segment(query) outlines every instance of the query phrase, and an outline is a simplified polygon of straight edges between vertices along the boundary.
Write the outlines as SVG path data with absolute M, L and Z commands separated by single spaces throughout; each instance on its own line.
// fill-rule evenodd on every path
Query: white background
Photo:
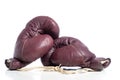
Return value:
M 64 80 L 66 79 L 71 80 L 75 79 L 76 80 L 109 80 L 107 79 L 113 80 L 117 79 L 118 80 L 119 76 L 120 66 L 120 60 L 119 56 L 120 52 L 120 22 L 120 1 L 118 0 L 0 0 L 0 52 L 0 77 L 1 79 L 10 80 L 58 80 Z M 13 57 L 14 50 L 15 44 L 17 37 L 19 34 L 23 29 L 28 21 L 37 16 L 41 16 L 42 15 L 49 16 L 53 18 L 58 24 L 60 28 L 60 36 L 69 36 L 74 37 L 79 39 L 85 44 L 89 47 L 90 50 L 98 56 L 106 57 L 110 57 L 112 59 L 112 63 L 111 64 L 108 68 L 101 72 L 95 73 L 76 74 L 72 75 L 66 75 L 58 73 L 50 72 L 38 72 L 40 71 L 32 72 L 15 72 L 7 71 L 7 69 L 4 64 L 4 59 Z M 40 61 L 39 60 L 31 64 L 33 66 L 42 66 Z

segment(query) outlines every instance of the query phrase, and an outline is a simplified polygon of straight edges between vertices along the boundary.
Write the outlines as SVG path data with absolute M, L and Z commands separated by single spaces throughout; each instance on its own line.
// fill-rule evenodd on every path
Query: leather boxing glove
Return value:
M 110 63 L 112 61 L 108 58 L 104 59 L 106 58 L 96 58 L 95 54 L 94 54 L 90 51 L 89 50 L 82 42 L 77 39 L 70 37 L 63 37 L 56 39 L 54 42 L 53 48 L 46 54 L 41 58 L 41 60 L 44 66 L 59 66 L 61 63 L 61 66 L 79 66 L 83 68 L 90 68 L 97 71 L 101 71 L 102 69 L 107 67 Z
M 48 51 L 52 48 L 53 44 L 53 40 L 59 37 L 59 28 L 57 24 L 52 18 L 45 16 L 39 16 L 34 18 L 28 22 L 25 28 L 20 34 L 17 39 L 14 53 L 14 57 L 9 59 L 6 59 L 5 62 L 6 66 L 11 70 L 14 70 L 19 69 L 29 64 L 37 59 L 41 57 L 45 54 L 49 52 Z

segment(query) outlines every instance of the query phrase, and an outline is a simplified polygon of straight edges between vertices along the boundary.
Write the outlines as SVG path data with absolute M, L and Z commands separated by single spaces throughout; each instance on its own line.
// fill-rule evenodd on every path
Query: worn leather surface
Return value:
M 18 37 L 16 42 L 14 54 L 13 58 L 7 59 L 5 61 L 6 66 L 10 69 L 13 70 L 18 69 L 25 66 L 30 63 L 41 57 L 45 54 L 49 52 L 48 51 L 52 48 L 53 44 L 53 40 L 59 37 L 59 28 L 56 22 L 51 18 L 47 16 L 39 16 L 37 17 L 36 17 L 29 21 L 26 26 L 22 31 Z
M 47 53 L 49 54 L 44 55 L 41 59 L 41 60 L 43 64 L 43 65 L 48 66 L 59 66 L 61 64 L 63 66 L 79 66 L 85 68 L 91 68 L 95 70 L 99 70 L 99 71 L 108 66 L 110 62 L 111 61 L 107 62 L 107 65 L 103 64 L 105 65 L 103 66 L 104 65 L 99 62 L 106 59 L 104 58 L 97 58 L 94 53 L 93 53 L 88 49 L 86 45 L 85 45 L 79 40 L 75 38 L 69 37 L 62 37 L 60 38 L 59 38 L 54 41 L 54 45 L 52 49 Z

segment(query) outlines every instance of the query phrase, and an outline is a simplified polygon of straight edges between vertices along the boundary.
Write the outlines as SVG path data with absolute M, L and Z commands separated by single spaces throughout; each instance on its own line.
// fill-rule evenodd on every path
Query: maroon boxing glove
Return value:
M 48 51 L 52 48 L 53 44 L 53 40 L 59 37 L 59 28 L 57 24 L 54 20 L 49 17 L 45 16 L 39 16 L 34 18 L 28 22 L 25 28 L 18 37 L 18 39 L 17 39 L 14 53 L 14 57 L 9 59 L 6 59 L 5 62 L 6 66 L 11 70 L 14 70 L 19 69 L 29 64 L 37 59 L 41 57 L 45 54 L 49 52 Z
M 79 66 L 83 68 L 90 68 L 94 70 L 99 71 L 103 69 L 104 68 L 105 68 L 110 64 L 111 60 L 108 58 L 104 59 L 106 58 L 96 58 L 95 54 L 94 54 L 91 52 L 89 50 L 82 42 L 77 39 L 70 37 L 62 37 L 60 38 L 59 38 L 54 41 L 54 45 L 52 49 L 46 54 L 41 58 L 41 60 L 44 66 L 59 66 L 61 64 L 63 66 Z

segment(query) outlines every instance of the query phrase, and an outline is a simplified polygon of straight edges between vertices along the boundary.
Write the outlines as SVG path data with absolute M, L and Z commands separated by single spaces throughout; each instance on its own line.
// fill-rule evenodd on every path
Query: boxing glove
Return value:
M 6 66 L 11 70 L 14 70 L 19 69 L 23 67 L 24 67 L 37 59 L 41 57 L 45 54 L 49 52 L 48 51 L 52 48 L 53 44 L 53 40 L 59 37 L 59 28 L 56 22 L 51 18 L 47 16 L 40 16 L 36 17 L 29 21 L 26 26 L 20 34 L 17 39 L 15 47 L 14 54 L 13 58 L 7 59 L 5 61 Z
M 111 62 L 110 58 L 97 58 L 96 55 L 89 50 L 86 45 L 85 45 L 79 40 L 75 38 L 69 37 L 63 37 L 56 39 L 54 42 L 53 48 L 46 54 L 41 58 L 42 64 L 45 66 L 59 66 L 61 63 L 61 66 L 79 66 L 83 68 L 90 68 L 97 71 L 101 71 L 102 69 L 107 67 L 110 63 Z

